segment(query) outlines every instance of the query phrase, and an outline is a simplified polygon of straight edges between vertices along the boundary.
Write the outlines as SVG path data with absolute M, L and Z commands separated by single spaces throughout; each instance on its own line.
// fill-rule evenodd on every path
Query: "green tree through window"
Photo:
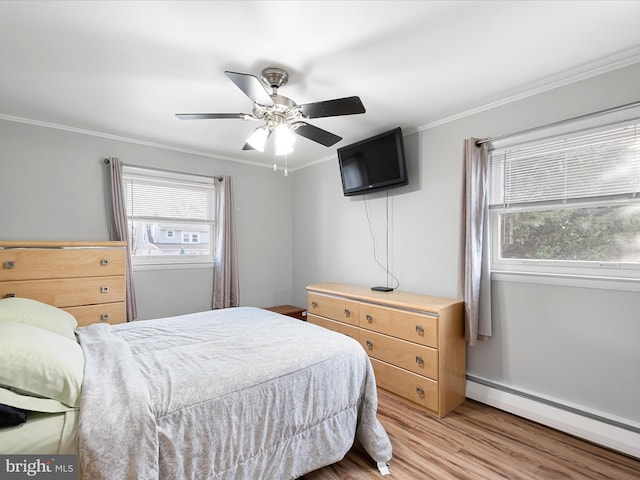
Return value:
M 513 259 L 556 260 L 605 262 L 640 262 L 640 205 L 628 205 L 626 206 L 604 206 L 516 212 L 502 214 L 501 243 L 500 254 L 502 258 Z

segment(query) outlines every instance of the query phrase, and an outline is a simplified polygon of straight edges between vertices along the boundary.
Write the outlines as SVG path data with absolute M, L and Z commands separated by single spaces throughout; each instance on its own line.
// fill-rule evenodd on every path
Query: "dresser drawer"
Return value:
M 102 323 L 117 324 L 126 322 L 126 306 L 125 302 L 119 302 L 115 303 L 109 303 L 94 305 L 89 305 L 65 308 L 63 309 L 72 314 L 76 319 L 79 327 L 88 325 L 94 323 Z
M 125 248 L 117 248 L 83 249 L 78 248 L 60 249 L 49 249 L 25 248 L 23 249 L 0 249 L 0 281 L 25 280 L 78 277 L 105 276 L 121 275 L 125 268 Z
M 0 283 L 0 299 L 10 296 L 31 298 L 58 307 L 68 307 L 72 306 L 119 302 L 125 301 L 125 276 L 108 276 L 104 277 L 70 278 L 47 280 L 31 280 Z
M 331 320 L 311 314 L 307 314 L 307 322 L 315 324 L 336 332 L 344 334 L 359 341 L 359 335 L 360 329 L 356 327 L 344 323 Z
M 359 322 L 359 303 L 355 301 L 310 293 L 308 296 L 308 313 L 317 315 L 353 325 L 358 326 Z
M 364 303 L 360 305 L 360 320 L 359 324 L 361 328 L 375 331 L 431 347 L 438 348 L 438 318 L 433 316 Z
M 391 337 L 362 329 L 360 332 L 360 342 L 369 356 L 395 365 L 418 374 L 423 375 L 438 381 L 438 353 L 435 349 Z
M 391 391 L 400 396 L 425 407 L 435 412 L 438 412 L 438 382 L 372 358 L 371 361 L 374 371 L 377 385 L 382 388 Z

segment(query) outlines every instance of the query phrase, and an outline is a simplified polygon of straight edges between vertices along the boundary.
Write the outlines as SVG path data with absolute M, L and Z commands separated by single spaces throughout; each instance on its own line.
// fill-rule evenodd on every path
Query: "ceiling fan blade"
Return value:
M 252 119 L 256 118 L 252 115 L 244 113 L 190 113 L 188 114 L 176 114 L 176 117 L 183 120 L 202 119 Z
M 343 139 L 342 138 L 327 131 L 312 125 L 305 122 L 296 122 L 294 125 L 294 133 L 304 137 L 328 147 L 333 145 Z
M 248 74 L 225 71 L 226 76 L 255 103 L 266 106 L 273 106 L 274 104 L 268 92 L 258 78 L 252 75 Z
M 299 105 L 303 115 L 308 118 L 317 118 L 365 113 L 366 110 L 359 97 L 355 96 L 343 98 Z
M 247 143 L 246 142 L 242 149 L 243 150 L 254 150 L 256 149 L 252 147 L 252 146 Z

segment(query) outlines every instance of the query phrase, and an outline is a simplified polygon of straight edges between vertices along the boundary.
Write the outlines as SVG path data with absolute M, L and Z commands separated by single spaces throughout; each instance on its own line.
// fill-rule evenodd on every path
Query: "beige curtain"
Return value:
M 129 237 L 126 207 L 123 184 L 122 173 L 122 164 L 118 158 L 110 157 L 108 160 L 111 176 L 112 209 L 113 213 L 113 227 L 112 240 L 128 241 Z M 131 262 L 131 252 L 130 245 L 127 243 L 126 256 L 126 318 L 128 322 L 137 319 L 137 311 L 135 293 Z
M 486 255 L 483 256 L 484 242 L 487 237 L 485 212 L 487 211 L 487 193 L 488 147 L 485 142 L 479 146 L 476 143 L 478 139 L 470 138 L 464 141 L 464 151 L 462 181 L 462 192 L 459 247 L 458 296 L 465 300 L 465 338 L 467 345 L 472 346 L 479 340 L 485 340 L 491 336 L 490 297 L 490 282 Z
M 214 284 L 212 308 L 217 309 L 239 306 L 239 284 L 237 259 L 236 236 L 232 182 L 231 176 L 223 176 L 216 184 L 215 242 L 214 267 Z

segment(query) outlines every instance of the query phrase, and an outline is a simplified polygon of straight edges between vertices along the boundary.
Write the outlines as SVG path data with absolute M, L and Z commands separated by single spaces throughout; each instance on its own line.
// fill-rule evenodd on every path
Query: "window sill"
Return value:
M 132 265 L 133 271 L 142 271 L 165 270 L 177 270 L 200 269 L 213 269 L 215 263 L 211 262 L 204 262 L 202 263 L 184 263 L 150 264 L 136 264 Z
M 494 281 L 549 285 L 596 289 L 603 290 L 612 290 L 636 292 L 640 292 L 640 278 L 629 278 L 571 274 L 549 273 L 518 271 L 493 270 L 491 273 L 491 280 Z

